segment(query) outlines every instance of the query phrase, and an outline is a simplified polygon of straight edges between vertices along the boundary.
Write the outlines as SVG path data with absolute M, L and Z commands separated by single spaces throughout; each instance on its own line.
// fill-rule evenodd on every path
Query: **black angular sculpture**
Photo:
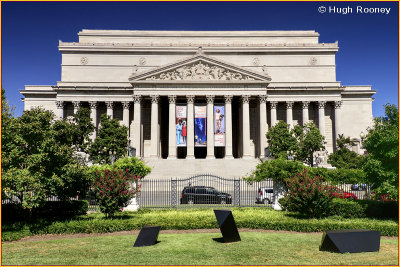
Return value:
M 236 224 L 231 211 L 229 210 L 214 210 L 215 215 L 218 222 L 221 233 L 225 242 L 234 242 L 241 241 L 240 235 L 239 235 Z
M 141 230 L 133 246 L 133 247 L 150 246 L 156 244 L 159 233 L 161 227 L 159 226 L 144 226 Z
M 380 245 L 380 232 L 361 229 L 353 229 L 355 230 L 350 230 L 328 231 L 324 232 L 321 243 L 320 247 L 320 251 L 327 251 L 339 253 L 347 253 L 372 252 L 379 251 Z

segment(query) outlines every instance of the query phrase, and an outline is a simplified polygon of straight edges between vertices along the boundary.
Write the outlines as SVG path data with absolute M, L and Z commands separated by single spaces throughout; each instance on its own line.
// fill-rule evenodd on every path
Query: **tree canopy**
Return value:
M 96 163 L 111 163 L 111 157 L 115 157 L 114 160 L 120 158 L 126 154 L 128 139 L 127 132 L 128 130 L 126 126 L 121 126 L 118 120 L 112 119 L 108 116 L 106 114 L 102 114 L 100 123 L 101 123 L 97 136 L 95 140 L 92 144 L 89 150 L 90 158 Z
M 283 121 L 279 121 L 276 125 L 270 128 L 266 135 L 268 141 L 269 147 L 271 153 L 274 158 L 287 158 L 289 150 L 295 152 L 298 150 L 298 145 L 296 139 L 291 132 L 288 125 Z
M 395 105 L 385 104 L 385 116 L 378 117 L 374 119 L 374 125 L 368 132 L 366 137 L 362 143 L 367 152 L 366 160 L 363 168 L 366 174 L 368 181 L 377 194 L 388 194 L 393 198 L 398 199 L 398 183 L 399 161 L 398 163 L 399 153 L 398 149 L 399 143 L 398 137 L 399 131 L 398 121 L 399 117 L 398 109 Z
M 346 137 L 342 134 L 340 134 L 336 141 L 336 151 L 328 156 L 328 161 L 332 166 L 337 168 L 356 169 L 361 169 L 365 159 L 365 157 L 349 149 L 354 143 L 350 140 L 350 137 Z

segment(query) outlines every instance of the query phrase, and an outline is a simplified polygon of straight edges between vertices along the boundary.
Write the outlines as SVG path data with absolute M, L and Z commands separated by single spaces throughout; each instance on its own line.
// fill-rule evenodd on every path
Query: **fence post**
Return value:
M 234 182 L 234 205 L 236 206 L 240 206 L 240 181 L 242 180 L 238 179 L 235 179 Z
M 177 180 L 175 179 L 171 179 L 171 205 L 173 208 L 177 208 Z

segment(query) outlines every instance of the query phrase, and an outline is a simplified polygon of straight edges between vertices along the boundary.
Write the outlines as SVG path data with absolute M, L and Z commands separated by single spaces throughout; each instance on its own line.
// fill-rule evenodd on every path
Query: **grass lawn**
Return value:
M 2 265 L 398 265 L 398 241 L 394 238 L 382 238 L 380 252 L 349 254 L 339 254 L 319 251 L 319 246 L 321 242 L 322 234 L 308 233 L 240 232 L 242 241 L 234 243 L 222 243 L 217 241 L 221 237 L 221 233 L 199 233 L 165 234 L 161 232 L 158 239 L 159 243 L 154 246 L 133 248 L 133 244 L 136 239 L 137 235 L 118 235 L 34 241 L 4 242 L 2 246 Z

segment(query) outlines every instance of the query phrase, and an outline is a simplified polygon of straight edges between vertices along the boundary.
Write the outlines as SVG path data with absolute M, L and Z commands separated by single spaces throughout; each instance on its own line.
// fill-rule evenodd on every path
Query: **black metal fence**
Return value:
M 253 207 L 270 206 L 274 203 L 273 180 L 249 183 L 239 178 L 226 178 L 217 176 L 210 174 L 201 174 L 182 179 L 143 179 L 141 182 L 141 190 L 137 197 L 137 202 L 140 207 L 149 208 L 183 208 L 219 206 L 230 206 Z M 365 185 L 356 186 L 348 184 L 330 185 L 337 196 L 341 195 L 344 198 L 367 199 L 370 197 L 370 193 L 369 186 Z M 94 198 L 89 198 L 89 211 L 99 211 L 99 208 Z M 9 200 L 2 200 L 2 204 L 13 202 L 18 202 L 17 198 Z M 58 201 L 58 197 L 51 197 L 47 201 Z M 71 198 L 76 200 L 78 198 Z

